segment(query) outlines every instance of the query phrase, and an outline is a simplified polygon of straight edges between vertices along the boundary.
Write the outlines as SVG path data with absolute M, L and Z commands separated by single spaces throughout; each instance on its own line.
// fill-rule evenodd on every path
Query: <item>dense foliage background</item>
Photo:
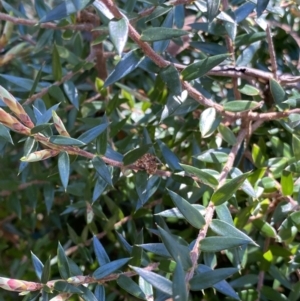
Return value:
M 128 300 L 284 300 L 295 301 L 300 299 L 299 203 L 300 150 L 299 67 L 299 1 L 187 0 L 162 1 L 158 0 L 97 1 L 77 0 L 56 1 L 28 0 L 24 1 L 1 1 L 0 74 L 0 251 L 0 300 Z

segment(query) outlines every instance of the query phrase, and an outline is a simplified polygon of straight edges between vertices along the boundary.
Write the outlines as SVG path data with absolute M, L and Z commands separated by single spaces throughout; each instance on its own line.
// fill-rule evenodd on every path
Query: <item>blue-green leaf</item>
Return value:
M 54 135 L 50 137 L 49 142 L 53 143 L 53 144 L 69 146 L 82 146 L 86 144 L 81 141 L 70 137 L 69 137 L 58 135 Z
M 130 278 L 124 275 L 120 275 L 117 280 L 118 285 L 121 287 L 126 291 L 137 298 L 145 300 L 147 300 L 146 296 L 145 294 L 137 284 Z
M 44 266 L 38 257 L 32 252 L 31 253 L 31 257 L 33 264 L 35 272 L 39 280 L 41 280 L 42 275 Z
M 188 294 L 186 285 L 185 280 L 185 274 L 180 260 L 177 260 L 176 263 L 176 267 L 173 276 L 173 283 L 172 287 L 173 295 L 173 300 L 187 301 L 188 299 Z
M 99 268 L 94 271 L 93 276 L 96 279 L 101 279 L 109 275 L 120 268 L 127 263 L 130 259 L 131 258 L 121 258 L 123 259 L 116 260 L 103 265 Z
M 143 31 L 141 36 L 141 40 L 144 41 L 150 42 L 155 41 L 166 40 L 182 36 L 188 34 L 188 32 L 180 29 L 169 28 L 163 27 L 152 27 Z
M 79 98 L 78 91 L 76 87 L 72 81 L 68 81 L 63 83 L 63 88 L 69 100 L 74 106 L 78 111 L 79 109 Z
M 58 267 L 60 275 L 63 279 L 67 279 L 71 276 L 70 273 L 70 269 L 68 259 L 66 255 L 65 256 L 65 252 L 60 243 L 58 243 L 57 255 Z
M 93 236 L 93 241 L 94 251 L 98 262 L 100 266 L 102 266 L 110 262 L 110 260 L 105 250 L 99 240 L 96 236 Z
M 101 124 L 90 129 L 80 135 L 77 139 L 81 141 L 85 144 L 88 144 L 98 137 L 108 126 L 108 122 Z
M 111 177 L 111 174 L 109 169 L 105 163 L 99 156 L 95 156 L 92 160 L 92 162 L 97 172 L 106 182 L 108 184 L 112 186 L 113 185 Z
M 200 245 L 200 249 L 204 252 L 216 252 L 240 246 L 247 244 L 249 244 L 249 239 L 246 239 L 234 237 L 226 237 L 215 236 L 211 237 L 207 237 L 202 240 Z
M 118 20 L 113 19 L 109 22 L 108 26 L 110 38 L 116 49 L 118 54 L 121 55 L 126 44 L 128 36 L 128 21 L 124 18 L 122 18 Z
M 63 186 L 65 190 L 66 191 L 68 184 L 70 172 L 70 163 L 69 156 L 67 152 L 60 152 L 59 156 L 58 157 L 58 166 L 60 178 Z
M 132 266 L 129 266 L 136 272 L 149 283 L 162 292 L 163 292 L 169 295 L 172 295 L 172 282 L 168 279 L 160 275 L 150 271 L 140 268 Z

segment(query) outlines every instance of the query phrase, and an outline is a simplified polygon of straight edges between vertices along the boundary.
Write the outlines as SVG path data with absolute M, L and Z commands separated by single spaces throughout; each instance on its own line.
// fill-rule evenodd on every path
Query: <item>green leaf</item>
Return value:
M 94 271 L 93 276 L 96 279 L 101 279 L 107 276 L 108 276 L 115 271 L 119 269 L 124 265 L 131 259 L 129 258 L 123 258 L 105 264 L 103 265 L 99 268 Z
M 213 68 L 221 63 L 227 58 L 228 58 L 229 54 L 222 54 L 214 56 L 213 56 L 199 61 L 190 65 L 184 69 L 181 73 L 183 79 L 187 81 L 195 79 L 203 76 L 204 75 Z
M 66 192 L 66 190 L 68 185 L 70 172 L 70 163 L 69 156 L 67 152 L 60 152 L 59 156 L 58 157 L 58 168 L 61 181 L 63 186 Z
M 202 152 L 201 154 L 197 156 L 197 159 L 201 160 L 201 161 L 209 163 L 222 163 L 227 162 L 228 158 L 227 149 L 223 149 L 219 148 L 221 149 L 210 149 L 207 151 Z
M 196 168 L 196 167 L 183 164 L 180 164 L 183 169 L 187 172 L 191 174 L 196 176 L 201 182 L 215 189 L 219 182 L 218 181 L 214 176 L 207 171 Z
M 172 95 L 180 95 L 182 91 L 182 88 L 178 71 L 173 64 L 171 64 L 165 68 L 162 69 L 160 73 L 159 73 L 162 79 L 165 83 L 167 87 Z
M 228 249 L 240 246 L 247 244 L 249 244 L 249 239 L 246 239 L 234 237 L 226 237 L 215 236 L 211 237 L 207 237 L 202 240 L 200 244 L 200 247 L 201 251 L 206 252 L 217 252 Z
M 118 20 L 114 19 L 110 20 L 108 26 L 110 38 L 116 49 L 118 54 L 121 55 L 126 44 L 128 36 L 128 21 L 124 18 L 122 18 Z
M 50 137 L 49 142 L 50 142 L 57 145 L 72 146 L 82 146 L 86 144 L 81 141 L 70 137 L 69 137 L 58 135 L 54 135 Z
M 141 39 L 142 41 L 151 42 L 155 41 L 166 40 L 182 36 L 188 34 L 188 32 L 184 30 L 171 28 L 161 27 L 152 27 L 147 29 L 142 32 Z
M 157 140 L 157 142 L 164 158 L 169 167 L 174 170 L 182 170 L 182 167 L 180 166 L 178 157 L 161 141 L 159 140 Z
M 70 269 L 68 259 L 65 254 L 65 252 L 60 243 L 58 243 L 57 256 L 58 267 L 60 275 L 63 279 L 67 279 L 71 276 L 70 273 Z
M 109 169 L 105 163 L 99 156 L 95 156 L 92 160 L 92 162 L 98 174 L 104 179 L 107 184 L 112 186 L 113 185 L 111 177 L 111 174 Z
M 75 286 L 63 281 L 56 281 L 54 284 L 54 288 L 56 291 L 68 293 L 82 294 L 83 292 L 77 287 L 75 287 Z
M 292 137 L 292 143 L 293 153 L 296 160 L 299 161 L 300 159 L 300 139 L 297 135 L 293 134 Z
M 109 75 L 104 84 L 104 87 L 111 85 L 133 71 L 134 70 L 140 65 L 144 58 L 144 57 L 139 55 L 139 51 L 137 50 L 132 50 L 124 55 L 122 58 L 113 70 Z
M 235 101 L 231 101 L 224 104 L 223 107 L 225 111 L 237 112 L 246 111 L 252 110 L 253 108 L 257 108 L 259 103 L 255 101 L 237 100 L 233 100 Z
M 224 140 L 230 145 L 234 145 L 236 142 L 236 138 L 234 134 L 229 127 L 226 126 L 221 123 L 220 123 L 218 127 L 218 130 Z
M 252 222 L 253 225 L 258 229 L 259 229 L 262 234 L 266 237 L 277 238 L 277 234 L 275 229 L 268 223 L 267 222 L 262 220 L 263 219 L 254 219 Z
M 7 142 L 11 143 L 12 145 L 13 143 L 13 142 L 12 138 L 10 134 L 10 132 L 5 126 L 0 123 L 0 138 Z
M 140 247 L 144 249 L 149 252 L 156 254 L 163 257 L 171 257 L 170 253 L 168 251 L 163 243 L 150 243 L 146 244 L 142 244 L 138 245 Z
M 174 203 L 176 207 L 177 206 L 179 210 L 185 218 L 187 222 L 191 224 L 194 228 L 201 229 L 206 223 L 204 217 L 200 214 L 198 210 L 192 206 L 189 202 L 174 192 L 170 190 L 168 190 L 168 192 Z
M 202 135 L 203 138 L 207 138 L 207 137 L 211 136 L 220 123 L 221 119 L 217 114 L 216 110 L 213 108 L 206 108 L 201 114 L 199 124 L 200 131 Z
M 159 213 L 157 213 L 155 214 L 161 216 L 170 218 L 168 217 L 174 218 L 183 219 L 184 217 L 181 212 L 180 212 L 178 208 L 175 207 L 175 208 L 165 210 Z M 205 214 L 205 207 L 201 205 L 197 204 L 192 204 L 192 206 L 202 214 Z
M 270 87 L 271 93 L 276 104 L 280 109 L 284 109 L 288 108 L 288 105 L 283 103 L 285 99 L 285 91 L 277 81 L 273 79 L 270 79 Z
M 188 294 L 186 285 L 185 280 L 185 274 L 180 260 L 177 260 L 176 267 L 173 276 L 173 283 L 172 287 L 173 295 L 173 300 L 187 301 L 188 299 Z
M 207 13 L 209 22 L 212 22 L 214 19 L 219 13 L 220 0 L 207 0 Z
M 132 266 L 129 266 L 136 272 L 149 283 L 162 292 L 163 292 L 171 296 L 172 294 L 172 282 L 168 279 L 160 275 L 153 272 L 149 271 L 148 270 Z
M 258 19 L 261 16 L 267 7 L 270 1 L 271 0 L 259 0 L 261 1 L 257 1 L 256 5 L 257 17 Z
M 226 222 L 221 220 L 213 219 L 209 226 L 212 231 L 219 235 L 226 237 L 235 237 L 246 240 L 251 244 L 258 246 L 250 237 L 232 225 Z
M 140 147 L 133 149 L 129 151 L 124 155 L 123 160 L 124 165 L 129 165 L 135 162 L 145 154 L 147 153 L 152 146 L 152 144 L 147 144 Z
M 51 273 L 51 267 L 50 256 L 46 261 L 44 265 L 41 277 L 41 283 L 45 284 L 49 281 Z
M 180 244 L 175 240 L 173 236 L 172 236 L 166 231 L 160 227 L 158 225 L 158 229 L 162 240 L 166 248 L 169 252 L 174 260 L 178 260 L 178 258 L 180 259 L 184 270 L 188 270 L 192 265 L 192 263 L 190 257 L 190 253 L 189 248 L 185 246 Z
M 294 190 L 294 183 L 292 173 L 288 171 L 284 170 L 282 173 L 281 178 L 281 182 L 282 192 L 284 196 L 292 195 Z
M 85 301 L 98 301 L 100 300 L 96 298 L 96 296 L 91 292 L 90 288 L 86 287 L 83 285 L 79 285 L 77 288 L 81 290 L 83 293 L 80 294 L 80 298 L 84 300 Z M 102 300 L 104 299 L 99 299 L 101 300 Z
M 124 275 L 120 275 L 117 280 L 117 284 L 126 291 L 137 298 L 145 300 L 147 300 L 146 296 L 145 294 L 137 284 L 130 278 Z
M 211 198 L 211 200 L 215 205 L 216 206 L 220 205 L 225 202 L 229 200 L 240 186 L 242 185 L 245 180 L 249 175 L 249 171 L 248 173 L 243 174 L 234 178 L 235 179 L 230 180 L 214 192 L 214 193 Z
M 103 131 L 105 131 L 108 126 L 108 123 L 106 122 L 104 123 L 99 125 L 88 130 L 79 136 L 77 139 L 81 141 L 85 144 L 88 144 L 98 137 Z
M 52 70 L 53 78 L 57 81 L 61 80 L 62 74 L 62 69 L 59 54 L 55 43 L 52 50 Z
M 35 78 L 31 89 L 29 93 L 28 97 L 32 96 L 35 92 L 42 75 L 42 71 L 44 66 L 44 64 L 42 64 Z
M 107 186 L 107 183 L 101 176 L 97 177 L 97 178 L 93 192 L 92 200 L 93 204 L 101 195 Z
M 239 296 L 237 294 L 233 289 L 231 283 L 229 284 L 227 281 L 223 280 L 213 285 L 214 290 L 215 289 L 219 292 L 232 298 L 236 300 L 240 300 Z M 207 265 L 199 264 L 196 271 L 202 274 L 206 272 L 213 271 L 210 267 L 206 266 Z
M 255 96 L 260 94 L 260 90 L 255 87 L 251 85 L 246 84 L 242 86 L 242 88 L 237 89 L 243 94 L 251 96 Z
M 93 245 L 95 254 L 98 262 L 100 266 L 102 266 L 110 262 L 110 260 L 105 250 L 97 237 L 94 234 L 93 239 Z
M 209 288 L 221 281 L 225 279 L 238 272 L 238 269 L 234 268 L 221 268 L 215 270 L 204 272 L 198 275 L 195 275 L 190 281 L 190 286 L 191 290 L 196 291 L 197 291 Z
M 43 132 L 45 130 L 49 130 L 51 128 L 52 124 L 50 123 L 44 123 L 46 124 L 41 124 L 36 126 L 31 129 L 31 134 L 35 134 L 41 132 Z
M 38 257 L 31 251 L 31 257 L 33 264 L 35 272 L 39 280 L 41 280 L 43 270 L 44 266 Z
M 63 87 L 64 91 L 66 94 L 69 100 L 74 106 L 78 111 L 79 109 L 79 98 L 78 91 L 76 87 L 72 81 L 67 81 L 63 83 Z

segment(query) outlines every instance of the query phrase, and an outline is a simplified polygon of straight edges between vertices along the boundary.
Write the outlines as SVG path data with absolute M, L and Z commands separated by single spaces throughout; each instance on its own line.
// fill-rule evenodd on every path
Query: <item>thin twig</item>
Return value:
M 274 78 L 274 79 L 278 80 L 277 69 L 277 65 L 275 51 L 273 42 L 271 32 L 269 25 L 267 25 L 266 33 L 267 35 L 268 47 L 270 55 L 271 63 L 272 67 L 272 71 Z

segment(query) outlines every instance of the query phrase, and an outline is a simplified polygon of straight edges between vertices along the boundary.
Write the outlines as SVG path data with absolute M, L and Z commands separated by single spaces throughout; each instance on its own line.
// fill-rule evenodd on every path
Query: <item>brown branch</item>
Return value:
M 271 62 L 273 75 L 275 80 L 279 79 L 278 78 L 277 73 L 277 65 L 275 51 L 273 42 L 271 32 L 269 25 L 267 25 L 266 33 L 267 35 L 268 46 L 270 54 L 270 58 Z

